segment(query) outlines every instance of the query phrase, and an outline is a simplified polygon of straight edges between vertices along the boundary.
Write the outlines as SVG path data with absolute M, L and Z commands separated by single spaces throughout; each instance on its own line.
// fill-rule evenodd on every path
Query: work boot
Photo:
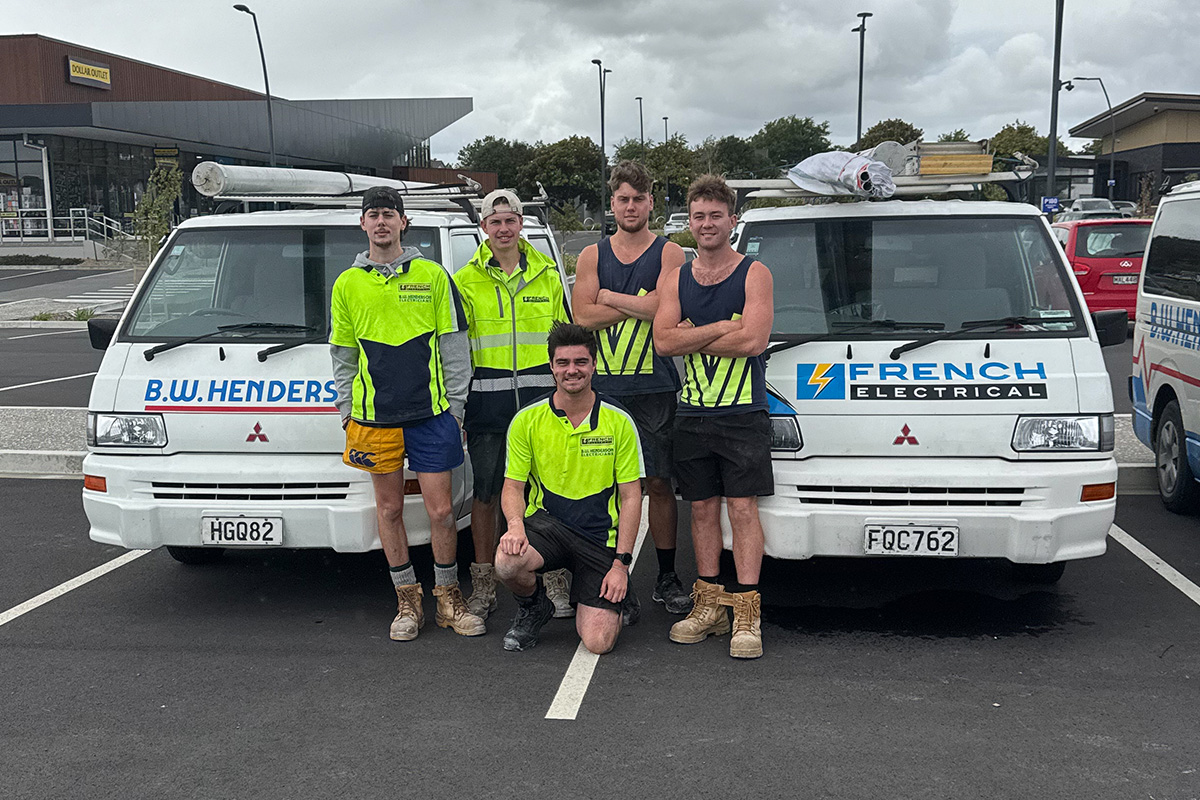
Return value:
M 726 594 L 726 598 L 732 602 L 734 620 L 730 648 L 730 656 L 736 658 L 760 658 L 763 654 L 761 631 L 761 595 L 756 590 L 747 592 Z
M 669 636 L 670 640 L 678 643 L 691 644 L 700 642 L 711 635 L 722 635 L 730 632 L 730 622 L 725 606 L 720 604 L 720 600 L 724 594 L 724 585 L 709 583 L 697 578 L 692 592 L 693 608 L 686 618 L 672 625 Z
M 570 618 L 576 616 L 576 609 L 571 606 L 567 572 L 566 568 L 543 573 L 542 577 L 546 595 L 553 606 L 553 617 L 558 618 Z
M 682 588 L 680 580 L 675 572 L 666 572 L 659 577 L 652 595 L 652 601 L 663 604 L 666 611 L 672 614 L 685 614 L 691 610 L 693 604 L 691 598 Z
M 512 624 L 503 641 L 503 648 L 508 651 L 521 651 L 530 649 L 538 644 L 538 634 L 540 630 L 553 614 L 553 605 L 548 598 L 544 586 L 539 582 L 534 594 L 528 598 L 516 597 L 518 608 Z
M 449 628 L 462 636 L 479 636 L 487 632 L 483 619 L 470 612 L 457 583 L 435 586 L 433 592 L 437 602 L 435 621 L 438 627 Z
M 641 604 L 639 598 L 630 588 L 621 604 L 622 623 L 624 627 L 629 627 L 635 625 L 640 620 L 641 610 Z
M 494 566 L 488 563 L 471 563 L 470 568 L 471 579 L 473 592 L 466 602 L 469 612 L 485 620 L 497 607 L 496 588 Z
M 398 612 L 390 627 L 390 638 L 395 641 L 409 641 L 417 638 L 419 630 L 423 625 L 424 619 L 422 606 L 423 590 L 420 584 L 408 584 L 395 586 L 398 602 Z

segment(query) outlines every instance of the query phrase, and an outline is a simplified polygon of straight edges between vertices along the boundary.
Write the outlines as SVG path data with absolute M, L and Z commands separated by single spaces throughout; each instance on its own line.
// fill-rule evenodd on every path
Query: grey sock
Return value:
M 453 585 L 458 583 L 458 570 L 456 562 L 446 565 L 438 564 L 436 561 L 434 565 L 435 573 L 435 584 L 439 586 Z
M 397 586 L 415 584 L 417 581 L 415 575 L 415 571 L 410 562 L 406 562 L 404 565 L 397 567 L 390 567 L 389 570 L 393 583 Z

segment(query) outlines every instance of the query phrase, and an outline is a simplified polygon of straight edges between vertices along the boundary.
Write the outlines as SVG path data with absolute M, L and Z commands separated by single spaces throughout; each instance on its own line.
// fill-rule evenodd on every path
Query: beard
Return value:
M 639 232 L 647 227 L 650 219 L 647 217 L 634 227 L 627 225 L 623 218 L 617 218 L 617 224 L 619 229 L 627 233 L 634 234 Z

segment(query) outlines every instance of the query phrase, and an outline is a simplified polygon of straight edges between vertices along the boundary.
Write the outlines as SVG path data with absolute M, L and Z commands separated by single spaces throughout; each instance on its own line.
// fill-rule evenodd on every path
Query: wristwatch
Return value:
M 621 562 L 621 564 L 627 567 L 631 565 L 633 558 L 632 553 L 616 553 L 615 558 Z

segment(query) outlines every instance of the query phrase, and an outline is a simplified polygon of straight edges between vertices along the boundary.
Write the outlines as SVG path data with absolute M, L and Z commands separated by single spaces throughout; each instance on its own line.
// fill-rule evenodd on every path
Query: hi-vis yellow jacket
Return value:
M 467 320 L 473 371 L 465 412 L 464 429 L 469 432 L 504 432 L 520 407 L 555 390 L 547 350 L 547 333 L 555 320 L 570 321 L 563 285 L 556 263 L 522 238 L 518 241 L 521 257 L 520 274 L 506 281 L 504 271 L 495 263 L 488 243 L 483 241 L 470 261 L 452 276 L 461 295 Z

